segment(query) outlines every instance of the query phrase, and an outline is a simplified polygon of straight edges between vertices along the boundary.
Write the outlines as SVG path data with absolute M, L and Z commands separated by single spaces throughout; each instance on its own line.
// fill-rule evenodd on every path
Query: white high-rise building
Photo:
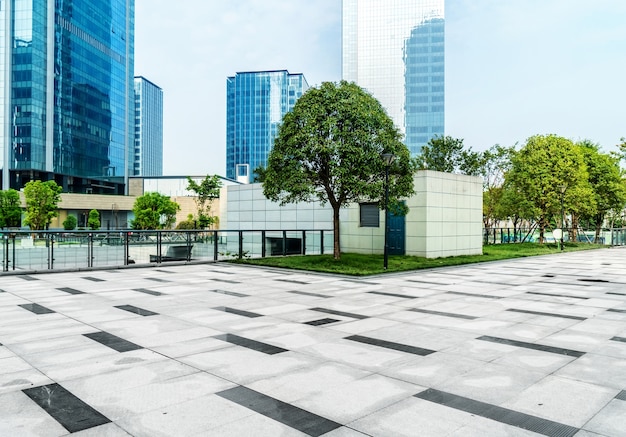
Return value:
M 342 35 L 342 76 L 344 80 L 357 83 L 380 101 L 405 137 L 405 143 L 413 154 L 419 153 L 422 147 L 434 136 L 444 134 L 444 0 L 343 0 Z
M 134 78 L 135 94 L 135 129 L 133 171 L 133 176 L 163 176 L 163 93 L 161 88 L 143 77 L 139 76 Z

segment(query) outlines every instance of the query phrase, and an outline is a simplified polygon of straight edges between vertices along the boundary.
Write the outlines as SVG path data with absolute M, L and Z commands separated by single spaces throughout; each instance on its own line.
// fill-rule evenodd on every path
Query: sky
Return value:
M 599 144 L 604 152 L 613 151 L 626 131 L 626 0 L 445 0 L 446 33 L 445 49 L 446 99 L 445 134 L 464 140 L 464 145 L 480 152 L 496 144 L 521 147 L 530 135 L 555 134 L 577 141 L 587 139 Z M 225 175 L 226 78 L 237 72 L 286 69 L 293 73 L 303 73 L 311 86 L 341 79 L 341 0 L 136 0 L 135 23 L 135 75 L 142 75 L 162 88 L 164 96 L 164 175 Z

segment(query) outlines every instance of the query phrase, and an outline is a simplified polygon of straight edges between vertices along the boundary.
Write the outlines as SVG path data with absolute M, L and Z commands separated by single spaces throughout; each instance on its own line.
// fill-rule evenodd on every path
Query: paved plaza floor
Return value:
M 626 249 L 614 248 L 362 278 L 352 278 L 226 264 L 164 265 L 159 267 L 9 276 L 0 276 L 0 436 L 336 436 L 626 436 Z

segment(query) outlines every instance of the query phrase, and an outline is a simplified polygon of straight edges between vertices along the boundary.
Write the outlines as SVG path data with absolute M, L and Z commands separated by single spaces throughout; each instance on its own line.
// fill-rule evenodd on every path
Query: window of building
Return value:
M 359 203 L 360 211 L 360 227 L 380 227 L 380 217 L 378 203 Z

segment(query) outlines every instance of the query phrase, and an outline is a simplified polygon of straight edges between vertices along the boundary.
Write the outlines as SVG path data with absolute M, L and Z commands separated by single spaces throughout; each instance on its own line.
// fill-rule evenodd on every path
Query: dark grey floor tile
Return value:
M 461 318 L 461 319 L 474 320 L 478 317 L 466 315 L 454 313 L 443 312 L 423 309 L 421 308 L 410 308 L 409 311 L 422 313 L 442 316 L 446 317 Z
M 161 278 L 157 278 L 149 277 L 145 279 L 147 279 L 154 282 L 164 283 L 168 283 L 173 281 L 163 279 Z
M 369 294 L 373 294 L 386 296 L 402 298 L 409 299 L 415 299 L 418 297 L 408 295 L 392 293 L 376 291 L 370 291 Z
M 331 298 L 331 296 L 315 293 L 310 292 L 306 292 L 294 290 L 290 290 L 289 293 L 314 297 L 327 298 Z
M 158 315 L 158 313 L 147 310 L 133 306 L 134 305 L 120 305 L 114 307 L 123 310 L 143 316 L 147 316 Z
M 82 279 L 88 280 L 94 282 L 105 282 L 106 280 L 100 278 L 94 277 L 83 277 Z
M 621 400 L 626 401 L 626 390 L 622 390 L 615 398 L 619 400 Z
M 325 319 L 320 319 L 307 322 L 305 322 L 305 324 L 313 326 L 319 326 L 332 323 L 338 322 L 341 320 L 329 318 L 323 318 Z
M 160 296 L 164 294 L 160 292 L 151 290 L 144 288 L 139 288 L 137 289 L 133 289 L 133 291 L 135 291 L 151 295 L 156 296 Z
M 253 350 L 267 354 L 272 355 L 288 351 L 289 350 L 274 346 L 269 344 L 227 333 L 228 334 L 222 334 L 212 337 L 217 339 Z
M 586 354 L 584 352 L 551 346 L 544 345 L 520 341 L 496 337 L 488 336 L 482 336 L 477 338 L 479 340 L 525 348 L 553 353 L 568 356 L 580 357 Z
M 40 279 L 29 275 L 18 275 L 18 277 L 24 280 L 29 281 L 35 281 Z
M 234 308 L 222 306 L 218 307 L 216 307 L 212 308 L 212 309 L 229 313 L 246 317 L 253 318 L 261 317 L 264 315 L 256 313 L 242 310 L 241 310 Z
M 625 342 L 626 344 L 626 337 L 622 337 L 616 336 L 611 338 L 612 341 Z
M 297 407 L 242 386 L 239 386 L 217 393 L 217 395 L 250 409 L 258 413 L 284 424 L 308 435 L 317 437 L 327 433 L 342 426 L 342 425 Z
M 88 429 L 111 422 L 109 419 L 87 404 L 58 384 L 54 383 L 49 385 L 31 388 L 22 391 L 43 409 L 66 429 L 71 433 Z
M 504 297 L 498 296 L 481 294 L 469 293 L 464 292 L 448 291 L 447 294 L 451 294 L 467 296 L 474 297 L 484 298 L 493 299 L 501 299 Z
M 32 304 L 20 304 L 19 306 L 27 310 L 39 315 L 44 314 L 49 314 L 54 313 L 56 312 L 52 310 L 35 303 L 30 303 Z
M 311 308 L 312 311 L 316 311 L 335 315 L 341 316 L 358 319 L 366 319 L 370 317 L 362 315 L 346 312 L 329 309 L 317 307 L 315 308 Z
M 605 294 L 613 295 L 626 296 L 626 293 L 612 292 L 608 292 Z
M 274 280 L 278 281 L 297 284 L 302 285 L 306 285 L 311 284 L 308 282 L 296 280 L 279 278 Z
M 57 290 L 65 292 L 71 294 L 75 295 L 80 294 L 85 294 L 85 292 L 73 288 L 67 287 L 60 287 L 62 288 L 57 288 Z
M 143 349 L 143 347 L 133 343 L 109 333 L 105 332 L 97 332 L 93 333 L 83 334 L 84 336 L 113 349 L 119 352 L 126 352 L 141 349 Z
M 563 297 L 568 298 L 579 299 L 583 300 L 590 299 L 587 297 L 575 296 L 563 294 L 546 293 L 542 292 L 526 292 L 526 294 L 541 295 L 545 296 L 558 297 Z
M 219 278 L 211 278 L 212 281 L 227 283 L 234 284 L 239 284 L 242 282 L 238 281 L 230 280 Z
M 609 309 L 606 311 L 620 313 L 625 313 L 626 315 L 626 310 L 624 309 Z
M 442 405 L 513 426 L 543 435 L 555 437 L 570 437 L 575 435 L 579 430 L 578 428 L 519 412 L 490 404 L 433 389 L 429 389 L 414 395 L 417 398 L 422 399 Z
M 234 292 L 225 290 L 214 289 L 216 290 L 208 290 L 211 292 L 228 295 L 238 297 L 249 297 L 249 295 L 241 293 Z
M 345 338 L 345 339 L 362 343 L 376 346 L 399 351 L 413 354 L 423 356 L 425 356 L 433 353 L 437 351 L 404 344 L 392 342 L 384 340 L 367 337 L 358 335 L 354 335 Z
M 570 319 L 575 320 L 580 320 L 582 321 L 587 319 L 584 317 L 569 315 L 554 313 L 543 312 L 526 310 L 520 309 L 510 308 L 505 311 L 522 313 L 536 315 L 554 317 Z

